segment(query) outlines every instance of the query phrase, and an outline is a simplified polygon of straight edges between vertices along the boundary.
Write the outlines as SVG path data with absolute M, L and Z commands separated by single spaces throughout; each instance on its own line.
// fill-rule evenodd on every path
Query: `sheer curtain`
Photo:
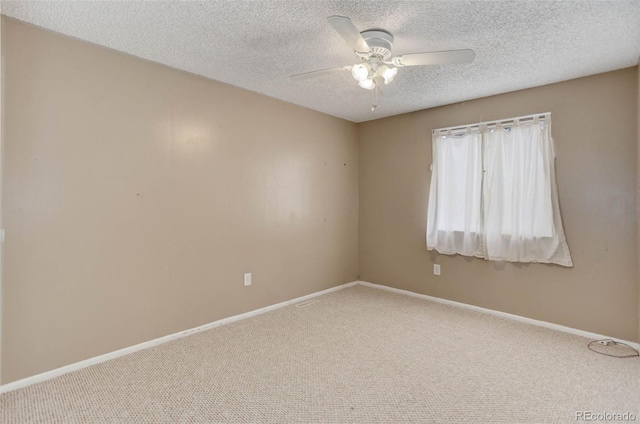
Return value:
M 555 156 L 549 118 L 543 121 L 536 120 L 522 125 L 516 120 L 511 124 L 503 126 L 498 124 L 490 130 L 481 126 L 460 135 L 433 134 L 433 165 L 427 224 L 427 248 L 446 254 L 459 254 L 499 261 L 552 263 L 570 267 L 572 262 L 562 225 L 555 176 Z
M 431 187 L 428 208 L 427 243 L 429 250 L 433 248 L 444 254 L 461 254 L 467 256 L 485 257 L 483 245 L 481 208 L 482 182 L 483 175 L 482 162 L 482 135 L 478 133 L 467 133 L 456 137 L 443 135 L 433 139 L 433 158 Z

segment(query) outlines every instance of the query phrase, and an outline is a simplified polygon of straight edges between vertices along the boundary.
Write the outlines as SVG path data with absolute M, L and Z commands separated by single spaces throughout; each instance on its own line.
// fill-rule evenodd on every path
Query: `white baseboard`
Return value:
M 596 340 L 609 339 L 624 343 L 638 350 L 640 349 L 640 345 L 638 343 L 622 340 L 607 336 L 543 321 L 533 319 L 521 316 L 498 311 L 484 308 L 477 306 L 435 297 L 382 285 L 361 281 L 357 281 L 358 284 L 369 287 L 423 299 L 443 304 L 459 307 L 521 322 L 551 329 Z
M 0 386 L 0 394 L 18 389 L 41 382 L 75 371 L 97 364 L 174 340 L 223 325 L 238 321 L 258 315 L 284 307 L 355 285 L 358 281 L 355 281 L 338 286 L 258 309 L 237 315 L 225 318 L 197 327 L 151 340 L 84 360 L 42 373 L 22 379 Z
M 338 286 L 286 301 L 237 315 L 225 318 L 197 327 L 158 338 L 81 361 L 49 371 L 19 380 L 0 386 L 0 394 L 19 389 L 97 364 L 190 335 L 258 315 L 320 296 L 358 284 L 369 287 L 432 301 L 439 303 L 473 310 L 513 320 L 593 339 L 616 339 L 611 337 L 529 318 L 444 299 L 363 281 L 355 281 Z M 623 340 L 617 340 L 638 349 L 640 344 Z

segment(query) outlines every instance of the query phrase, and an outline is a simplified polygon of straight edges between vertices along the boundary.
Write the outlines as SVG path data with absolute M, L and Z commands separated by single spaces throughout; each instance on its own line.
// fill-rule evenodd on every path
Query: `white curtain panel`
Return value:
M 549 119 L 541 122 L 497 126 L 491 130 L 484 128 L 458 135 L 433 135 L 433 165 L 427 224 L 427 248 L 445 254 L 459 254 L 499 261 L 553 263 L 569 267 L 573 265 L 561 222 L 555 175 L 555 155 Z
M 441 136 L 434 139 L 431 188 L 428 207 L 427 244 L 429 250 L 434 249 L 444 254 L 461 254 L 467 256 L 485 257 L 482 229 L 482 181 L 483 177 L 482 160 L 482 135 L 478 133 L 471 133 L 456 137 Z

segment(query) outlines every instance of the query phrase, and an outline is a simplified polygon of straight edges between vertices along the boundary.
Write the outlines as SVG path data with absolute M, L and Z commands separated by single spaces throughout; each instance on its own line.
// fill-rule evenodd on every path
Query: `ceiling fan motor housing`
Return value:
M 375 55 L 379 56 L 383 59 L 390 57 L 393 44 L 393 38 L 392 34 L 386 31 L 378 29 L 371 30 L 361 31 L 361 35 L 369 47 L 370 47 L 371 55 Z

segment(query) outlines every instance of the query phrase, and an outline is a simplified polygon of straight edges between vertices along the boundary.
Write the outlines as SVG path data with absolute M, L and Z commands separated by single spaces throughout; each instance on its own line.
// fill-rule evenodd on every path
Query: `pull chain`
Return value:
M 378 106 L 378 93 L 379 87 L 378 89 L 377 84 L 371 94 L 372 99 L 372 103 L 371 110 L 373 113 Z

